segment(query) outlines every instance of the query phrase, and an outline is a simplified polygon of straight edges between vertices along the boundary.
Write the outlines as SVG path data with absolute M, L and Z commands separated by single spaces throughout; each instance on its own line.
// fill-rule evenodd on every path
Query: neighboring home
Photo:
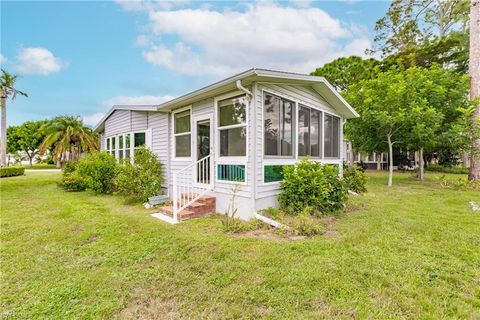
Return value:
M 344 157 L 342 145 L 344 120 L 359 116 L 356 112 L 324 78 L 320 77 L 261 69 L 251 69 L 159 105 L 125 106 L 114 106 L 93 130 L 101 134 L 101 149 L 113 154 L 117 159 L 128 158 L 134 160 L 135 148 L 145 145 L 158 155 L 159 160 L 164 164 L 165 192 L 172 200 L 173 206 L 161 208 L 160 219 L 165 214 L 177 220 L 195 216 L 204 211 L 225 212 L 231 202 L 233 187 L 237 187 L 234 207 L 238 209 L 237 216 L 243 219 L 253 218 L 257 210 L 277 205 L 283 166 L 292 165 L 300 158 L 308 156 L 315 160 L 339 166 L 341 171 Z

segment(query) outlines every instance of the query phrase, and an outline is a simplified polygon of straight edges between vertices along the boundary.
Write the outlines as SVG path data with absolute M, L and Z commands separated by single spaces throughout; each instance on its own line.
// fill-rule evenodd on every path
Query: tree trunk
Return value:
M 5 97 L 2 93 L 1 102 L 1 129 L 0 136 L 1 134 L 0 149 L 0 167 L 2 167 L 6 165 L 6 156 L 7 144 L 6 146 L 7 141 L 6 137 L 7 131 L 7 127 L 6 129 L 7 124 L 6 105 L 6 95 Z
M 480 98 L 480 0 L 471 0 L 470 15 L 470 42 L 469 63 L 470 85 L 470 100 L 474 100 Z M 469 176 L 469 180 L 476 181 L 480 180 L 480 139 L 477 139 L 474 143 L 471 155 L 470 169 Z M 478 126 L 478 122 L 480 118 L 480 104 L 478 104 L 473 115 L 474 126 Z
M 381 171 L 382 170 L 381 163 L 383 156 L 383 154 L 382 153 L 378 154 L 376 152 L 375 157 L 376 155 L 377 167 L 377 171 Z
M 418 176 L 417 174 L 418 179 L 423 181 L 424 179 L 424 168 L 425 164 L 424 159 L 423 148 L 420 148 L 419 153 L 419 167 Z
M 393 146 L 390 135 L 387 136 L 388 141 L 389 155 L 389 171 L 388 186 L 391 187 L 393 183 Z
M 350 151 L 349 156 L 349 165 L 352 167 L 354 164 L 354 157 L 353 146 L 351 142 L 348 142 L 348 146 Z

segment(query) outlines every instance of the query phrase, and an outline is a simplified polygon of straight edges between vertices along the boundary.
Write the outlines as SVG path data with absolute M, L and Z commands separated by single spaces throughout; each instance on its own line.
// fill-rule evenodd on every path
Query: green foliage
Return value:
M 344 167 L 343 175 L 343 179 L 347 189 L 359 193 L 366 192 L 367 177 L 364 173 L 363 169 L 356 165 L 349 167 Z
M 456 179 L 457 180 L 447 178 L 446 175 L 443 175 L 439 177 L 438 178 L 441 186 L 445 188 L 450 188 L 460 190 L 469 190 L 480 191 L 480 181 L 478 180 L 469 180 L 464 178 L 460 178 Z
M 99 148 L 99 140 L 97 135 L 91 128 L 84 126 L 83 121 L 79 116 L 58 116 L 47 122 L 41 129 L 42 132 L 45 136 L 45 138 L 40 146 L 40 152 L 43 153 L 48 149 L 52 148 L 53 159 L 62 163 L 69 161 L 76 161 L 79 159 L 81 152 L 96 152 Z
M 289 226 L 291 227 L 294 234 L 303 236 L 310 237 L 323 234 L 325 231 L 325 225 L 319 221 L 319 219 L 310 215 L 306 214 L 300 214 L 291 219 Z
M 469 168 L 465 167 L 453 166 L 446 166 L 431 164 L 426 167 L 426 171 L 434 172 L 438 172 L 456 174 L 468 174 L 469 172 Z
M 312 208 L 316 214 L 323 214 L 332 212 L 341 209 L 346 199 L 347 190 L 338 175 L 338 169 L 330 165 L 326 165 L 306 159 L 304 159 L 294 166 L 286 166 L 284 169 L 284 178 L 281 183 L 282 191 L 278 198 L 281 208 L 285 211 L 294 214 L 298 214 L 307 207 Z
M 67 162 L 64 166 L 62 170 L 62 179 L 60 183 L 59 181 L 59 186 L 68 191 L 84 191 L 87 186 L 85 179 L 76 171 L 78 163 L 74 162 Z
M 1 167 L 0 170 L 0 177 L 10 177 L 24 175 L 25 169 L 25 167 L 19 166 L 11 166 L 9 167 Z
M 157 156 L 147 148 L 143 147 L 135 150 L 134 163 L 126 161 L 117 167 L 115 182 L 116 189 L 118 193 L 128 198 L 132 201 L 147 201 L 149 197 L 157 195 L 161 188 L 163 181 L 162 168 L 162 164 L 158 161 Z
M 338 91 L 345 92 L 347 91 L 349 86 L 360 81 L 374 78 L 380 69 L 380 62 L 372 58 L 368 59 L 363 59 L 357 56 L 353 56 L 349 57 L 342 57 L 332 61 L 333 62 L 328 63 L 312 72 L 311 75 L 325 77 Z
M 16 126 L 11 126 L 7 128 L 7 147 L 9 153 L 13 153 L 21 151 L 24 151 L 27 155 L 30 161 L 30 163 L 38 152 L 44 137 L 40 129 L 46 122 L 44 119 L 40 121 L 27 121 L 20 125 Z
M 115 175 L 117 164 L 114 156 L 104 152 L 100 152 L 89 155 L 84 159 L 80 160 L 75 166 L 75 170 L 78 174 L 80 179 L 84 181 L 86 188 L 100 194 L 105 194 L 113 191 L 113 182 Z

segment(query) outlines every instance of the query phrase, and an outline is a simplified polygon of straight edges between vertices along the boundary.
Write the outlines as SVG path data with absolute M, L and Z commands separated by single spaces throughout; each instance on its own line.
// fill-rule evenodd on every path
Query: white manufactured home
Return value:
M 164 192 L 172 201 L 172 206 L 161 209 L 160 215 L 164 214 L 174 221 L 194 216 L 203 210 L 221 212 L 226 212 L 232 198 L 232 189 L 236 190 L 234 207 L 238 209 L 238 217 L 245 219 L 253 218 L 258 210 L 277 205 L 283 166 L 292 165 L 304 156 L 321 162 L 338 165 L 341 171 L 344 157 L 342 145 L 344 120 L 359 116 L 356 112 L 323 77 L 305 75 L 261 69 L 251 69 L 159 105 L 114 106 L 94 129 L 101 135 L 101 149 L 115 155 L 116 159 L 129 159 L 134 162 L 135 148 L 145 145 L 153 151 L 164 165 Z

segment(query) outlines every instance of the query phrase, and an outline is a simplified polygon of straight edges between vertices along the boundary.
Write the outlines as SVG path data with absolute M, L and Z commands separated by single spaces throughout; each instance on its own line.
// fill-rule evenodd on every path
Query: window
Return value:
M 118 138 L 118 158 L 119 160 L 123 159 L 124 151 L 124 146 L 123 142 L 124 140 L 124 136 L 122 135 L 121 134 Z
M 116 149 L 115 138 L 116 137 L 111 137 L 111 154 L 115 156 L 116 157 L 117 157 L 115 149 Z
M 126 134 L 125 137 L 125 159 L 130 159 L 130 134 Z
M 354 155 L 354 162 L 359 162 L 360 161 L 360 157 L 359 153 L 355 152 Z
M 217 167 L 217 179 L 220 180 L 224 181 L 241 182 L 245 182 L 245 165 L 237 165 L 223 164 L 219 164 Z
M 185 111 L 179 112 L 174 114 L 174 128 L 175 150 L 175 157 L 191 157 L 191 122 L 190 109 Z
M 339 158 L 339 152 L 340 148 L 339 144 L 340 140 L 340 118 L 330 115 L 326 114 L 324 116 L 324 132 L 325 136 L 324 145 L 324 156 L 328 158 Z
M 294 102 L 290 101 L 268 93 L 265 93 L 264 98 L 264 155 L 269 156 L 293 156 L 293 144 Z
M 139 133 L 134 133 L 134 157 L 135 155 L 135 151 L 139 149 L 141 147 L 146 145 L 146 136 L 145 132 L 137 132 Z
M 306 106 L 300 106 L 299 110 L 298 119 L 298 124 L 299 128 L 298 133 L 298 155 L 301 156 L 321 157 L 321 112 L 317 110 L 305 107 Z
M 106 144 L 105 147 L 107 153 L 109 154 L 111 153 L 110 150 L 111 150 L 110 145 L 110 138 L 107 138 L 105 144 Z
M 245 96 L 244 96 L 223 100 L 218 103 L 218 127 L 219 131 L 220 155 L 221 157 L 246 156 L 246 132 L 247 128 L 246 123 L 246 109 Z
M 264 168 L 264 183 L 275 182 L 283 180 L 283 168 L 289 165 L 265 165 Z

